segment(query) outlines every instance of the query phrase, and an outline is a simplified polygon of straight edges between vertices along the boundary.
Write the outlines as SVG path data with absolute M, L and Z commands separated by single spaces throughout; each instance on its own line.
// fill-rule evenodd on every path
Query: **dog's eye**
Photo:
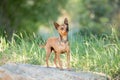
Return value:
M 61 28 L 62 31 L 64 28 Z

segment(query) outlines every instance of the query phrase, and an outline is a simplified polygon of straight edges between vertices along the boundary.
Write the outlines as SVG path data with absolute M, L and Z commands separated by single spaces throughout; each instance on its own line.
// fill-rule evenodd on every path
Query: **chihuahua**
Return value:
M 60 54 L 66 53 L 67 57 L 67 69 L 70 70 L 70 48 L 68 38 L 69 27 L 68 23 L 68 19 L 66 17 L 64 20 L 64 23 L 61 25 L 55 22 L 54 21 L 54 25 L 59 34 L 59 37 L 58 38 L 54 37 L 48 38 L 47 42 L 46 40 L 46 45 L 44 47 L 46 51 L 46 63 L 47 67 L 49 67 L 48 60 L 52 51 L 55 53 L 54 63 L 57 68 L 62 69 L 63 69 L 61 60 L 60 59 Z M 58 61 L 59 65 L 58 67 L 57 63 Z

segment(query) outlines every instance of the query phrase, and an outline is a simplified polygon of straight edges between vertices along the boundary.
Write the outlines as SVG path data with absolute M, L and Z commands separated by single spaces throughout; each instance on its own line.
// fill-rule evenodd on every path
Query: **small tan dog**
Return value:
M 67 57 L 67 69 L 70 70 L 70 51 L 68 39 L 68 30 L 69 32 L 68 21 L 66 17 L 64 20 L 64 24 L 60 25 L 58 23 L 54 22 L 54 25 L 57 30 L 59 34 L 59 37 L 58 38 L 54 37 L 49 38 L 47 41 L 45 47 L 44 45 L 46 52 L 46 61 L 47 67 L 49 67 L 48 60 L 52 51 L 54 51 L 55 55 L 54 62 L 55 66 L 60 69 L 63 69 L 61 60 L 60 59 L 60 54 L 65 53 L 66 51 Z M 56 62 L 58 61 L 59 65 L 59 68 Z

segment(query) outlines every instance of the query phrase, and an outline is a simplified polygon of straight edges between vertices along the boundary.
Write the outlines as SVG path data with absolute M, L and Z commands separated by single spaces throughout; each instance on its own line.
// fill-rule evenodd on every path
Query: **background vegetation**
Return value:
M 44 44 L 44 40 L 45 40 L 41 35 L 46 36 L 42 34 L 40 34 L 39 28 L 44 27 L 45 27 L 44 31 L 42 32 L 46 32 L 45 28 L 46 29 L 48 29 L 48 32 L 55 30 L 54 29 L 52 22 L 57 20 L 62 19 L 63 20 L 65 16 L 69 19 L 70 27 L 70 33 L 69 37 L 71 49 L 71 53 L 72 57 L 71 60 L 71 64 L 72 68 L 77 69 L 75 70 L 91 71 L 106 73 L 106 74 L 111 76 L 112 78 L 117 80 L 120 79 L 120 25 L 120 9 L 119 11 L 120 5 L 120 1 L 118 0 L 64 0 L 19 0 L 21 1 L 15 0 L 1 0 L 0 5 L 0 65 L 4 64 L 8 62 L 16 62 L 43 65 L 45 65 L 45 50 L 40 48 L 39 49 L 39 44 Z M 50 61 L 51 59 L 51 66 L 53 63 L 53 59 L 54 55 L 52 55 Z M 66 57 L 62 55 L 64 63 L 66 61 Z

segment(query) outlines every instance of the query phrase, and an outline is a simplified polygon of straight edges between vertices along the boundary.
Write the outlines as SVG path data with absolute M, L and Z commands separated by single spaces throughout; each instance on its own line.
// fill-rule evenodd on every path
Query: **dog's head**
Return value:
M 66 17 L 64 20 L 64 24 L 61 25 L 55 22 L 54 23 L 55 28 L 56 28 L 61 36 L 66 36 L 68 34 L 69 28 L 68 23 L 68 19 Z

